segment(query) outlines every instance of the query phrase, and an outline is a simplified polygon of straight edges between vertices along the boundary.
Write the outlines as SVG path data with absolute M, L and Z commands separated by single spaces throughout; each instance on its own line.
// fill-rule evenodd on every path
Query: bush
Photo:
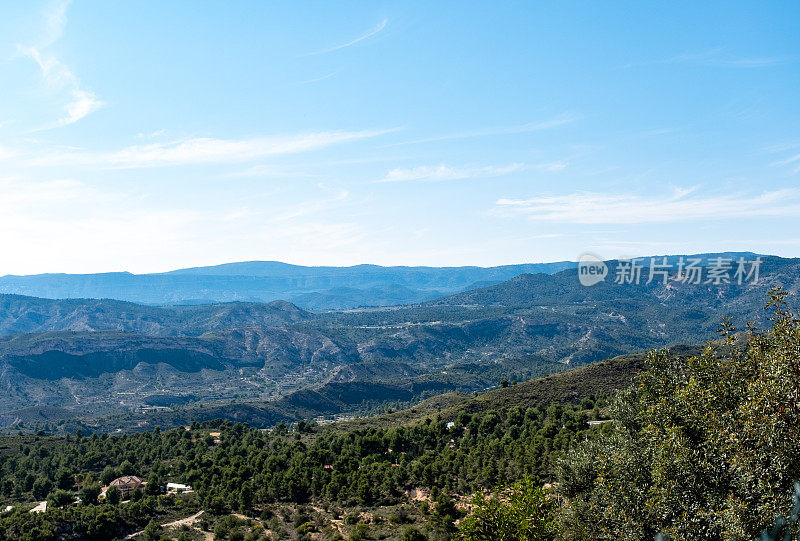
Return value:
M 401 535 L 401 541 L 426 541 L 427 537 L 416 528 L 412 526 L 407 526 L 403 531 Z
M 155 521 L 151 520 L 147 525 L 144 530 L 142 536 L 145 541 L 158 541 L 161 537 L 162 530 L 161 526 L 157 523 Z
M 389 515 L 389 521 L 395 524 L 403 524 L 409 522 L 409 513 L 406 507 L 400 507 L 393 511 Z
M 366 524 L 360 523 L 354 528 L 349 537 L 348 536 L 349 541 L 364 541 L 368 539 L 367 534 L 368 530 L 368 526 Z
M 48 508 L 58 508 L 66 506 L 72 504 L 74 501 L 74 497 L 73 493 L 64 490 L 58 489 L 50 494 L 47 498 L 48 504 Z
M 597 441 L 584 443 L 573 450 L 558 468 L 563 495 L 571 502 L 563 518 L 572 535 L 604 539 L 645 539 L 661 533 L 675 539 L 703 538 L 752 540 L 763 530 L 772 527 L 774 517 L 791 514 L 786 501 L 796 479 L 800 479 L 800 346 L 800 320 L 783 305 L 784 293 L 774 290 L 767 305 L 774 311 L 772 328 L 762 335 L 752 330 L 737 336 L 727 324 L 723 326 L 723 341 L 709 345 L 701 355 L 687 359 L 671 356 L 666 352 L 651 352 L 635 387 L 621 395 L 614 408 L 615 425 L 610 434 Z
M 488 497 L 480 492 L 472 499 L 473 511 L 460 524 L 460 538 L 469 541 L 483 541 L 508 540 L 531 541 L 548 540 L 553 538 L 557 530 L 555 523 L 555 504 L 553 499 L 547 495 L 528 477 L 508 488 L 501 490 L 498 495 Z

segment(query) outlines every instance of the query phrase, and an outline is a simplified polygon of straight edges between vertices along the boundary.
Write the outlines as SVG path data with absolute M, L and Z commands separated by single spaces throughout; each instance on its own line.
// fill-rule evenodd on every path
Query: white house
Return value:
M 192 492 L 192 487 L 188 485 L 178 483 L 174 483 L 168 482 L 166 485 L 167 493 L 181 493 Z

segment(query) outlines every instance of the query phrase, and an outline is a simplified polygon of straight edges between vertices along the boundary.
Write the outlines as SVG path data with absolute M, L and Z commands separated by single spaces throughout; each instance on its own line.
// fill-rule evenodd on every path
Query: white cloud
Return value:
M 283 179 L 290 178 L 308 178 L 314 176 L 309 173 L 299 171 L 282 166 L 263 164 L 258 164 L 239 171 L 230 172 L 221 176 L 224 178 L 247 178 L 251 177 L 262 178 L 279 178 Z
M 383 30 L 388 23 L 388 19 L 384 19 L 373 28 L 360 36 L 347 42 L 321 50 L 305 54 L 304 56 L 309 56 L 327 53 L 346 48 L 369 38 L 377 34 Z
M 268 220 L 271 223 L 276 223 L 287 222 L 301 218 L 310 218 L 323 212 L 329 210 L 339 207 L 349 199 L 350 194 L 347 190 L 341 189 L 333 189 L 318 183 L 317 188 L 330 195 L 328 197 L 309 200 L 293 204 L 290 209 L 284 212 L 271 215 Z
M 0 250 L 15 257 L 5 260 L 2 272 L 57 271 L 59 266 L 70 270 L 95 268 L 108 269 L 109 262 L 124 256 L 125 249 L 135 246 L 137 255 L 149 249 L 159 250 L 155 246 L 172 233 L 173 223 L 184 213 L 149 211 L 135 208 L 131 197 L 126 194 L 102 191 L 78 181 L 70 179 L 39 181 L 24 180 L 20 178 L 0 179 L 0 233 Z
M 26 274 L 44 272 L 99 272 L 121 270 L 149 272 L 182 267 L 195 263 L 274 258 L 288 260 L 320 261 L 320 257 L 340 257 L 340 248 L 361 249 L 363 234 L 360 225 L 351 221 L 353 213 L 342 212 L 342 208 L 353 206 L 347 191 L 320 185 L 316 196 L 306 193 L 300 200 L 290 197 L 279 201 L 269 197 L 269 206 L 262 206 L 248 193 L 223 198 L 217 203 L 199 208 L 185 206 L 180 199 L 158 198 L 137 191 L 125 192 L 111 190 L 102 183 L 95 186 L 69 179 L 34 181 L 18 177 L 0 179 L 0 252 L 14 255 L 4 259 L 0 265 L 0 273 Z
M 66 15 L 67 9 L 71 3 L 71 0 L 60 0 L 52 3 L 49 10 L 43 11 L 44 25 L 44 32 L 40 44 L 41 48 L 50 45 L 62 37 L 67 20 Z
M 244 219 L 249 218 L 253 216 L 258 213 L 246 206 L 231 211 L 226 214 L 222 217 L 223 221 L 235 221 Z
M 797 149 L 800 145 L 800 140 L 789 140 L 787 141 L 779 142 L 766 145 L 762 148 L 765 152 L 772 153 L 782 152 Z
M 535 132 L 559 127 L 573 122 L 581 118 L 577 115 L 572 113 L 566 113 L 547 120 L 512 126 L 496 127 L 458 132 L 439 136 L 408 141 L 391 144 L 385 146 L 398 146 L 441 141 L 489 136 L 514 134 Z
M 292 83 L 295 85 L 302 85 L 314 83 L 323 81 L 336 75 L 339 71 L 334 71 L 322 76 L 317 77 L 310 79 L 303 80 Z
M 788 189 L 771 191 L 756 195 L 742 193 L 726 195 L 700 196 L 695 189 L 676 188 L 673 194 L 664 197 L 617 194 L 613 195 L 591 192 L 578 192 L 566 195 L 537 197 L 523 200 L 511 199 L 499 199 L 491 213 L 502 216 L 520 216 L 543 221 L 589 224 L 621 224 L 693 221 L 762 216 L 792 216 L 800 213 L 800 190 Z
M 166 133 L 166 129 L 159 129 L 149 133 L 141 132 L 135 136 L 139 139 L 152 139 L 160 137 Z
M 690 52 L 675 56 L 666 60 L 666 63 L 687 64 L 692 64 L 696 65 L 738 68 L 759 68 L 773 66 L 783 64 L 789 59 L 785 57 L 773 56 L 761 56 L 739 57 L 732 55 L 722 48 L 718 48 L 709 50 L 697 52 Z
M 798 154 L 779 161 L 774 162 L 772 165 L 775 166 L 782 166 L 794 164 L 800 161 L 800 154 Z M 792 169 L 792 173 L 796 173 L 800 172 L 800 165 L 794 165 Z
M 568 163 L 561 161 L 547 163 L 535 164 L 512 163 L 504 166 L 474 166 L 454 167 L 442 164 L 435 166 L 420 166 L 406 169 L 398 168 L 390 170 L 385 177 L 377 181 L 381 183 L 416 181 L 439 181 L 495 177 L 528 170 L 539 170 L 551 172 L 556 172 L 565 169 Z
M 93 92 L 79 88 L 74 88 L 71 92 L 73 100 L 65 107 L 67 115 L 56 122 L 56 126 L 61 126 L 71 124 L 85 117 L 101 108 L 105 103 L 99 100 Z
M 23 182 L 19 177 L 12 177 L 0 179 L 0 197 L 4 206 L 20 207 L 24 206 L 33 207 L 50 203 L 67 202 L 87 198 L 90 194 L 89 188 L 82 183 L 69 179 L 61 179 L 38 182 Z M 6 208 L 6 213 L 10 209 Z
M 43 130 L 68 125 L 78 121 L 101 108 L 104 104 L 92 91 L 84 88 L 77 76 L 48 49 L 62 36 L 66 22 L 66 10 L 70 1 L 56 2 L 49 11 L 44 12 L 45 27 L 43 35 L 37 45 L 29 46 L 18 45 L 18 50 L 21 54 L 34 60 L 39 67 L 45 84 L 55 92 L 65 93 L 70 100 L 64 105 L 64 115 L 52 123 L 38 129 Z
M 556 161 L 558 162 L 553 162 L 536 165 L 535 168 L 543 170 L 553 172 L 565 170 L 569 163 L 562 161 Z
M 0 145 L 0 161 L 8 159 L 16 156 L 18 152 L 13 149 Z
M 316 150 L 338 144 L 381 135 L 393 130 L 364 130 L 362 131 L 329 131 L 287 136 L 266 137 L 243 139 L 192 138 L 175 141 L 130 146 L 117 151 L 107 152 L 91 152 L 71 151 L 60 153 L 51 153 L 32 161 L 30 165 L 90 165 L 113 169 L 141 168 L 201 164 L 240 162 L 271 156 L 297 153 Z
M 526 169 L 525 164 L 513 163 L 505 166 L 459 167 L 453 167 L 445 165 L 431 166 L 421 166 L 405 169 L 391 169 L 385 177 L 377 182 L 435 181 L 492 177 L 501 176 Z

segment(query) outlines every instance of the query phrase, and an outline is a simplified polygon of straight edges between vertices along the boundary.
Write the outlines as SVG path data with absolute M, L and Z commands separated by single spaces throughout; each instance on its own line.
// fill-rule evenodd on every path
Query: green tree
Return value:
M 151 520 L 144 529 L 142 534 L 142 538 L 146 541 L 159 541 L 163 530 L 159 524 L 153 520 Z
M 42 500 L 47 497 L 53 486 L 52 482 L 48 479 L 44 478 L 39 478 L 34 481 L 31 489 L 34 498 L 38 500 Z
M 101 491 L 100 485 L 95 483 L 91 483 L 83 486 L 79 493 L 83 504 L 88 505 L 92 505 L 97 504 L 99 495 Z
M 157 474 L 153 471 L 148 478 L 145 487 L 145 494 L 150 495 L 157 495 L 161 493 L 161 481 Z
M 560 487 L 571 504 L 565 508 L 564 521 L 571 535 L 607 539 L 651 539 L 658 533 L 674 539 L 693 538 L 751 540 L 773 525 L 774 516 L 789 515 L 787 496 L 800 476 L 800 338 L 800 320 L 784 306 L 784 293 L 774 290 L 767 305 L 773 310 L 772 327 L 765 333 L 750 331 L 736 335 L 728 324 L 723 327 L 723 340 L 710 344 L 701 355 L 686 359 L 665 352 L 652 352 L 634 387 L 620 396 L 612 413 L 616 421 L 610 434 L 577 446 L 559 466 Z
M 227 540 L 230 529 L 227 523 L 223 521 L 218 521 L 214 527 L 214 540 Z
M 74 481 L 74 477 L 71 471 L 64 468 L 60 468 L 56 473 L 55 480 L 58 488 L 63 489 L 69 489 L 73 487 Z
M 70 492 L 61 489 L 57 489 L 49 494 L 47 498 L 48 504 L 48 508 L 52 507 L 57 508 L 65 506 L 73 503 L 74 499 L 74 495 Z
M 368 526 L 363 523 L 358 523 L 354 528 L 350 534 L 348 538 L 349 541 L 364 541 L 368 539 Z
M 242 488 L 239 494 L 239 502 L 238 502 L 240 510 L 248 510 L 252 508 L 254 495 L 251 486 L 246 482 L 242 487 Z
M 117 469 L 118 474 L 117 477 L 124 475 L 135 475 L 135 469 L 132 463 L 128 460 L 124 460 Z
M 121 476 L 120 471 L 110 466 L 106 466 L 101 473 L 100 480 L 103 486 L 108 486 L 112 481 Z
M 426 541 L 427 537 L 421 532 L 416 528 L 412 526 L 406 526 L 401 534 L 400 541 Z
M 122 494 L 116 486 L 112 486 L 107 489 L 106 494 L 106 501 L 111 504 L 115 505 L 119 504 L 122 498 Z
M 538 541 L 552 539 L 557 532 L 555 514 L 556 506 L 554 500 L 540 489 L 529 476 L 501 492 L 497 495 L 489 497 L 483 493 L 478 493 L 472 500 L 473 510 L 460 524 L 460 538 L 469 541 Z
M 447 493 L 441 492 L 436 499 L 436 504 L 431 518 L 435 526 L 440 530 L 448 534 L 452 534 L 456 532 L 455 522 L 464 515 L 456 506 L 452 498 Z

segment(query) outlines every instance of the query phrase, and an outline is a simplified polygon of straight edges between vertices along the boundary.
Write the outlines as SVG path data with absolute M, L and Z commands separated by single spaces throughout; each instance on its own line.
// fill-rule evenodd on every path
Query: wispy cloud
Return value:
M 271 223 L 280 223 L 295 220 L 299 218 L 309 218 L 319 214 L 324 210 L 328 210 L 342 205 L 349 199 L 350 195 L 349 191 L 342 189 L 337 189 L 331 188 L 323 184 L 318 184 L 317 187 L 328 195 L 324 198 L 308 200 L 292 205 L 292 207 L 284 212 L 271 215 L 268 221 Z
M 343 49 L 370 38 L 381 32 L 388 24 L 388 19 L 384 19 L 370 30 L 354 39 L 344 43 L 320 50 L 308 53 L 301 56 L 309 56 L 323 54 Z
M 241 162 L 277 155 L 284 155 L 316 150 L 342 143 L 379 136 L 394 130 L 365 130 L 361 131 L 327 131 L 279 137 L 265 137 L 245 139 L 192 138 L 169 142 L 159 142 L 142 145 L 133 145 L 117 151 L 96 153 L 92 152 L 70 151 L 59 153 L 52 153 L 32 161 L 31 165 L 49 166 L 56 165 L 91 165 L 103 168 L 116 169 L 157 167 L 183 165 Z
M 63 34 L 67 19 L 66 13 L 70 0 L 54 3 L 49 10 L 44 13 L 44 31 L 43 35 L 37 44 L 28 46 L 18 45 L 17 49 L 20 54 L 35 61 L 39 67 L 45 84 L 55 92 L 63 92 L 69 96 L 69 100 L 64 106 L 64 115 L 54 122 L 42 127 L 37 130 L 49 129 L 68 125 L 74 123 L 101 108 L 104 104 L 92 91 L 84 87 L 68 66 L 61 62 L 49 49 Z
M 775 153 L 794 150 L 800 148 L 800 140 L 788 140 L 765 145 L 763 148 L 764 151 L 770 153 Z
M 519 125 L 471 130 L 447 134 L 386 145 L 388 147 L 451 140 L 489 136 L 515 134 L 533 132 L 556 128 L 573 122 L 581 118 L 577 115 L 572 113 L 566 113 L 547 120 Z
M 142 132 L 139 133 L 135 136 L 140 139 L 151 139 L 159 137 L 166 133 L 166 129 L 160 129 L 148 133 Z
M 780 161 L 775 163 L 775 165 L 786 165 L 793 164 L 792 173 L 800 173 L 800 157 L 800 153 L 793 156 Z
M 203 213 L 181 208 L 160 209 L 143 207 L 137 195 L 106 191 L 74 180 L 33 181 L 26 178 L 0 180 L 0 231 L 14 231 L 15 235 L 4 235 L 0 242 L 2 252 L 15 254 L 14 261 L 6 262 L 0 271 L 21 273 L 58 271 L 93 272 L 97 270 L 121 270 L 121 262 L 127 260 L 135 265 L 137 261 L 155 257 L 164 260 L 197 240 L 195 232 L 208 223 Z M 211 235 L 211 231 L 205 231 L 205 235 Z
M 763 216 L 792 216 L 800 213 L 800 190 L 788 189 L 765 192 L 757 195 L 746 193 L 702 196 L 693 188 L 688 189 L 676 188 L 672 194 L 663 197 L 628 195 L 624 194 L 610 195 L 592 192 L 578 192 L 566 195 L 537 197 L 523 200 L 511 199 L 499 199 L 491 213 L 502 216 L 521 216 L 536 220 L 567 223 L 594 224 L 619 224 L 673 222 L 681 222 Z
M 249 218 L 258 214 L 257 212 L 252 210 L 249 206 L 242 206 L 242 207 L 228 212 L 222 216 L 222 220 L 226 222 L 236 221 L 244 219 Z
M 123 192 L 103 182 L 92 184 L 70 179 L 39 181 L 24 177 L 0 178 L 0 231 L 14 231 L 14 235 L 0 235 L 0 251 L 16 254 L 0 263 L 0 273 L 67 272 L 91 272 L 121 270 L 149 272 L 185 266 L 187 261 L 249 260 L 263 258 L 269 253 L 282 260 L 300 259 L 306 262 L 319 264 L 321 257 L 336 258 L 344 246 L 360 251 L 363 247 L 364 229 L 351 218 L 361 202 L 352 200 L 347 190 L 317 184 L 318 194 L 311 186 L 297 198 L 289 193 L 289 199 L 255 197 L 247 190 L 226 198 L 223 194 L 213 205 L 188 208 L 180 198 L 160 197 L 142 192 L 134 187 Z
M 307 84 L 311 84 L 325 80 L 330 78 L 336 75 L 339 71 L 334 71 L 322 76 L 316 77 L 315 78 L 298 81 L 292 84 L 299 86 Z
M 564 161 L 556 161 L 554 162 L 544 163 L 533 166 L 530 168 L 552 172 L 561 171 L 567 168 L 568 163 Z
M 690 52 L 675 56 L 666 60 L 665 63 L 688 64 L 736 68 L 759 68 L 773 66 L 785 63 L 789 59 L 785 57 L 774 56 L 758 57 L 760 56 L 746 57 L 739 57 L 729 54 L 722 48 L 711 49 L 711 50 L 696 52 Z
M 224 178 L 309 178 L 315 176 L 311 174 L 282 166 L 263 164 L 254 165 L 245 169 L 231 172 L 220 175 Z
M 13 149 L 0 145 L 0 161 L 2 161 L 16 156 L 18 152 Z
M 35 182 L 25 181 L 17 177 L 0 178 L 0 193 L 2 197 L 3 205 L 16 207 L 17 211 L 21 208 L 29 210 L 38 206 L 43 206 L 54 203 L 61 203 L 84 199 L 91 199 L 97 203 L 99 197 L 93 189 L 81 182 L 70 179 L 59 179 Z
M 790 152 L 790 156 L 771 162 L 770 165 L 774 167 L 779 167 L 790 166 L 792 174 L 800 173 L 800 156 L 797 152 L 800 147 L 800 141 L 794 140 L 790 141 L 786 141 L 769 145 L 764 148 L 765 151 L 772 154 L 778 154 Z
M 440 181 L 492 177 L 500 176 L 524 170 L 526 166 L 521 163 L 514 163 L 502 166 L 458 167 L 453 167 L 442 164 L 435 166 L 421 166 L 404 169 L 391 169 L 385 177 L 377 181 L 383 183 L 417 181 Z
M 781 166 L 792 165 L 792 173 L 796 173 L 800 172 L 800 154 L 796 154 L 787 158 L 774 162 L 770 165 L 777 166 Z

